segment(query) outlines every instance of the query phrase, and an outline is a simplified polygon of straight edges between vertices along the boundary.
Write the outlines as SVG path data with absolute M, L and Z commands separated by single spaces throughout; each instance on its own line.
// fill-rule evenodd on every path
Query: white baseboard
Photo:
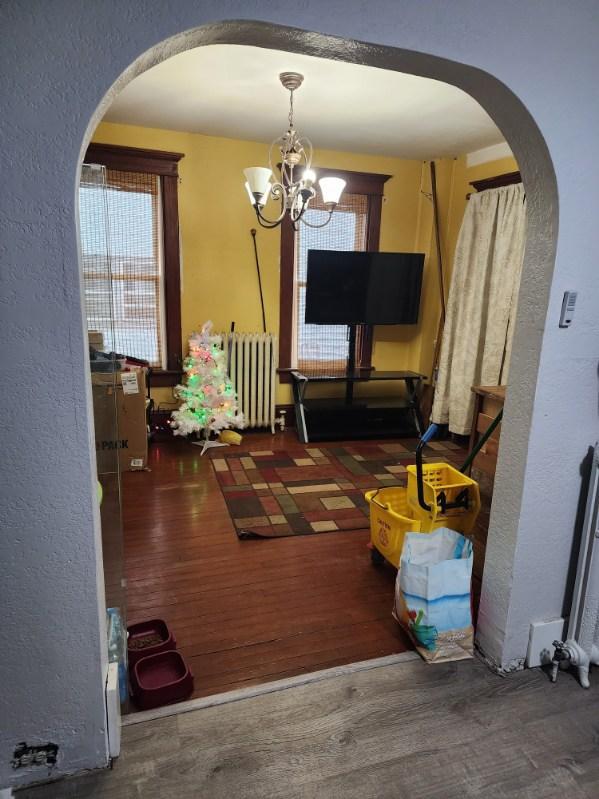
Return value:
M 564 632 L 564 619 L 560 618 L 551 621 L 537 622 L 530 624 L 529 642 L 526 660 L 527 667 L 532 668 L 551 663 L 554 652 L 553 640 L 562 640 Z

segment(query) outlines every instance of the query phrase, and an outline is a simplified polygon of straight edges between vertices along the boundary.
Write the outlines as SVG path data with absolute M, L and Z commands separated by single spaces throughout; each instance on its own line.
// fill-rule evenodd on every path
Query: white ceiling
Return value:
M 278 74 L 283 71 L 298 71 L 305 75 L 304 85 L 295 93 L 295 120 L 297 129 L 312 140 L 316 153 L 319 148 L 420 159 L 463 154 L 503 142 L 502 134 L 479 104 L 460 89 L 438 81 L 361 65 L 246 46 L 228 45 L 211 45 L 184 52 L 165 61 L 133 80 L 115 100 L 105 117 L 107 121 L 268 142 L 285 132 L 287 120 L 288 93 L 279 83 Z

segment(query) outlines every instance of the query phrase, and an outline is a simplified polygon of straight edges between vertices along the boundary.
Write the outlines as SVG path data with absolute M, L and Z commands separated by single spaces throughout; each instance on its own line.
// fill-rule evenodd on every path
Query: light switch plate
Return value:
M 560 329 L 568 327 L 572 324 L 574 313 L 577 297 L 577 291 L 566 291 L 564 293 L 561 310 L 559 324 Z
M 526 660 L 526 664 L 528 668 L 536 667 L 550 663 L 554 653 L 553 640 L 563 640 L 564 624 L 564 619 L 560 618 L 550 621 L 532 623 L 530 627 L 528 650 Z

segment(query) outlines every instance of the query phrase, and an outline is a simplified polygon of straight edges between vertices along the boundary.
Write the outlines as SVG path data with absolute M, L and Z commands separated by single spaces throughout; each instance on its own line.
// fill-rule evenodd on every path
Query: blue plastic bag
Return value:
M 441 528 L 431 533 L 406 533 L 396 583 L 394 616 L 410 635 L 419 653 L 429 662 L 439 662 L 473 657 L 473 635 L 471 601 L 471 581 L 473 561 L 472 543 L 461 534 L 447 528 Z

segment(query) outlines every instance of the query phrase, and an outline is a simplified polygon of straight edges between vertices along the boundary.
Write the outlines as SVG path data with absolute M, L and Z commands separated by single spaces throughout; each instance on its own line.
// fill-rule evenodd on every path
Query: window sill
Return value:
M 164 387 L 175 386 L 181 381 L 182 375 L 182 371 L 164 370 L 152 370 L 150 380 L 150 384 L 151 388 L 156 387 Z

